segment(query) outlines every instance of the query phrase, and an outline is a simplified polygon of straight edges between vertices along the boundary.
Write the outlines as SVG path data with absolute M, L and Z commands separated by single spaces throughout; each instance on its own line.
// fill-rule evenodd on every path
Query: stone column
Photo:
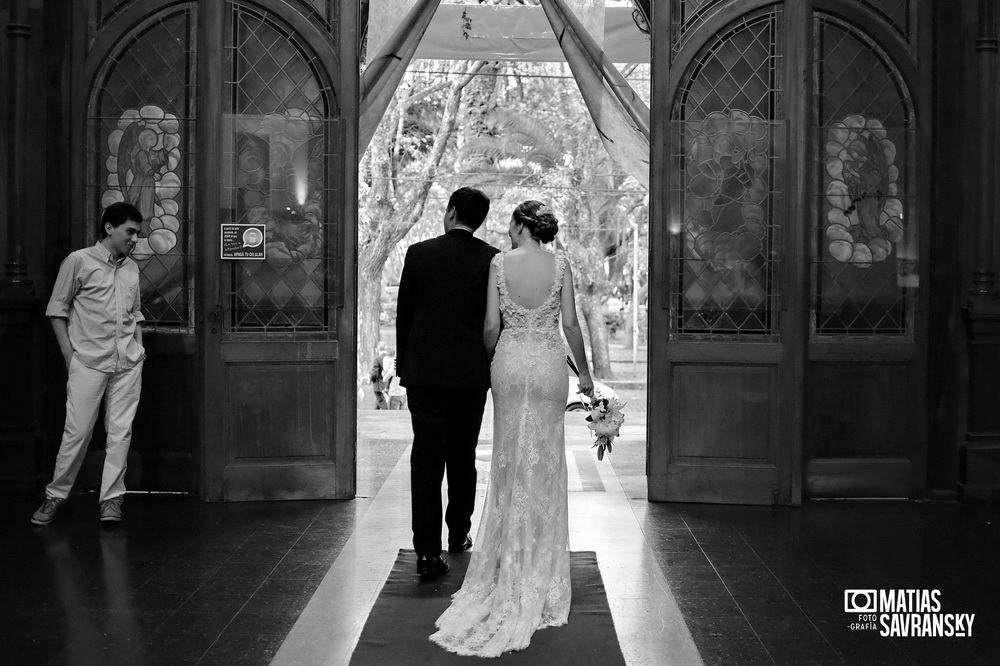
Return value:
M 996 61 L 998 48 L 996 0 L 980 0 L 976 46 L 980 70 L 979 181 L 979 214 L 977 219 L 975 263 L 968 305 L 964 313 L 967 325 L 969 369 L 967 433 L 960 449 L 958 495 L 964 501 L 1000 501 L 1000 412 L 997 408 L 997 397 L 1000 393 L 1000 299 L 997 288 L 994 249 L 996 226 L 995 206 L 996 176 L 994 167 L 996 131 Z
M 7 254 L 3 277 L 0 281 L 0 365 L 3 369 L 4 379 L 0 384 L 0 454 L 4 463 L 0 466 L 0 492 L 13 493 L 35 492 L 38 486 L 36 454 L 36 434 L 33 413 L 33 331 L 38 310 L 38 301 L 28 270 L 26 255 L 27 233 L 27 191 L 26 168 L 27 164 L 28 44 L 32 32 L 27 15 L 27 0 L 11 0 L 7 30 L 8 52 L 3 59 L 7 61 L 8 149 Z

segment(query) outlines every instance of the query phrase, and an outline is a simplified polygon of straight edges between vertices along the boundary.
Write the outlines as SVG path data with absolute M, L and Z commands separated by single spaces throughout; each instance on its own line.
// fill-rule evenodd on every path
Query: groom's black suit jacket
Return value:
M 454 229 L 444 235 L 409 246 L 405 259 L 397 299 L 397 373 L 404 387 L 489 389 L 489 359 L 482 337 L 486 306 L 486 292 L 490 261 L 499 250 L 462 229 Z

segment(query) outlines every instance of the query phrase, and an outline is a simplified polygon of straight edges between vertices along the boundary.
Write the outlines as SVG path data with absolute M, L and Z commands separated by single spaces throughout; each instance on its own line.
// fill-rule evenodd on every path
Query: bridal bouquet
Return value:
M 619 430 L 625 419 L 622 409 L 625 405 L 613 397 L 596 396 L 590 403 L 590 412 L 586 419 L 589 423 L 587 427 L 594 432 L 596 439 L 594 446 L 598 449 L 597 455 L 599 460 L 603 460 L 604 450 L 611 452 L 614 439 L 619 435 Z

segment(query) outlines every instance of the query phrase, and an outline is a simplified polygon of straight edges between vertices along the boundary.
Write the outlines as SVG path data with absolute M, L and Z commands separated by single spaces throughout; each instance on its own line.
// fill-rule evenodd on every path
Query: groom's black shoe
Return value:
M 435 578 L 448 572 L 450 568 L 449 564 L 439 556 L 418 556 L 417 561 L 417 572 L 422 580 L 427 581 L 435 579 Z
M 459 542 L 455 542 L 449 541 L 448 552 L 453 553 L 461 553 L 469 550 L 473 547 L 473 542 L 470 535 L 466 535 L 463 541 Z

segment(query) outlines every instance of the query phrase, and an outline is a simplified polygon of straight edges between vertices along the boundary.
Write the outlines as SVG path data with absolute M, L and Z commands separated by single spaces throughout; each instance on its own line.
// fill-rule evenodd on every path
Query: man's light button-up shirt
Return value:
M 144 320 L 140 307 L 139 269 L 136 263 L 128 257 L 123 257 L 117 261 L 99 241 L 95 246 L 72 252 L 62 263 L 46 311 L 46 316 L 66 318 L 68 322 L 68 335 L 76 356 L 83 365 L 102 372 L 114 372 L 130 369 L 143 360 L 146 351 L 135 338 L 136 326 Z

